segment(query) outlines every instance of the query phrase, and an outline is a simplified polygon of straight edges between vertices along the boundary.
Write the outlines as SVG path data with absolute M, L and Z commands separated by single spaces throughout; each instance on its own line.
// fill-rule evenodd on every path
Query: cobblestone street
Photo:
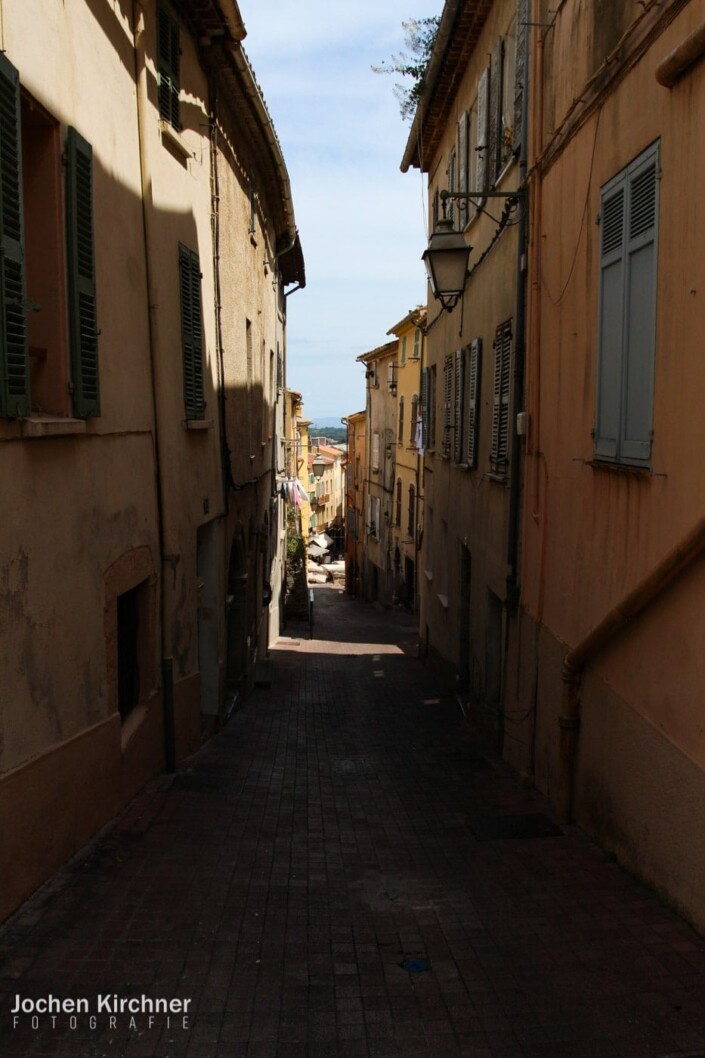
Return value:
M 271 687 L 259 687 L 228 725 L 176 776 L 162 776 L 148 787 L 121 817 L 29 901 L 0 933 L 0 1053 L 6 1058 L 118 1056 L 122 1058 L 452 1058 L 658 1058 L 705 1055 L 705 941 L 573 828 L 552 826 L 549 807 L 494 759 L 418 660 L 412 618 L 351 600 L 335 588 L 318 588 L 314 639 L 292 627 L 272 652 Z M 175 1015 L 97 1011 L 98 995 L 190 1000 L 187 1026 Z M 41 1015 L 34 1030 L 30 1013 L 11 1013 L 17 998 L 50 997 L 88 998 L 90 1013 Z

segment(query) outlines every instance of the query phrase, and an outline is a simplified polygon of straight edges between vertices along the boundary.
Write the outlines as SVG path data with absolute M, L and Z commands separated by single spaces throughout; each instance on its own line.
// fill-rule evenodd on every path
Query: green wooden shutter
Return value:
M 626 250 L 628 283 L 625 295 L 624 393 L 622 415 L 621 457 L 624 462 L 644 464 L 650 461 L 653 405 L 656 311 L 658 185 L 658 146 L 641 156 L 628 170 L 628 216 Z
M 198 420 L 204 417 L 205 407 L 203 381 L 202 328 L 200 283 L 201 279 L 199 256 L 183 245 L 179 243 L 179 259 L 183 371 L 185 415 L 187 420 Z
M 0 52 L 0 376 L 0 416 L 12 418 L 29 415 L 30 405 L 25 288 L 21 132 L 19 85 L 19 73 Z
M 479 405 L 481 374 L 481 358 L 482 340 L 478 338 L 473 340 L 468 350 L 467 381 L 467 398 L 465 440 L 466 449 L 465 454 L 465 461 L 469 467 L 475 467 L 478 461 L 477 456 L 479 417 Z
M 180 42 L 178 25 L 164 6 L 160 5 L 158 9 L 158 49 L 159 71 L 159 108 L 160 116 L 177 130 L 181 128 L 179 103 L 180 81 Z
M 71 366 L 74 415 L 81 418 L 100 414 L 95 268 L 94 255 L 93 185 L 92 172 L 92 147 L 74 128 L 69 128 L 66 147 L 67 173 L 66 191 L 67 199 L 67 249 Z
M 622 378 L 622 347 L 624 324 L 624 296 L 626 176 L 621 174 L 603 188 L 601 199 L 600 305 L 599 310 L 598 343 L 597 399 L 595 433 L 595 456 L 614 461 L 618 455 L 620 429 Z

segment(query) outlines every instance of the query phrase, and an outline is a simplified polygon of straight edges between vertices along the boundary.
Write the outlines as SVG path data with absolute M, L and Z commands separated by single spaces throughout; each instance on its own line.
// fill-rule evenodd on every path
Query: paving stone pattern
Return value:
M 411 618 L 351 600 L 334 588 L 317 589 L 315 638 L 293 627 L 274 649 L 271 687 L 257 689 L 240 713 L 177 775 L 158 778 L 121 816 L 25 905 L 0 933 L 0 1056 L 14 1058 L 60 1055 L 75 1058 L 450 1058 L 665 1058 L 705 1056 L 705 942 L 574 828 L 551 828 L 549 807 L 490 754 L 418 659 Z M 192 999 L 189 1029 L 164 1017 L 97 1017 L 94 1029 L 82 1013 L 73 1029 L 66 1014 L 33 1030 L 28 1015 L 13 1030 L 10 1009 L 15 997 L 88 997 L 93 1011 L 99 994 Z M 536 837 L 518 837 L 524 815 Z

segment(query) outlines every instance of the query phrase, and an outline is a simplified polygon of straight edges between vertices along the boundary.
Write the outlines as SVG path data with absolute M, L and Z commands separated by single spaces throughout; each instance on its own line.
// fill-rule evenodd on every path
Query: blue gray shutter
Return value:
M 202 333 L 200 284 L 201 278 L 199 257 L 193 252 L 179 243 L 180 294 L 181 298 L 182 352 L 183 364 L 184 398 L 186 419 L 202 419 L 204 415 Z
M 67 250 L 72 391 L 73 412 L 77 418 L 100 415 L 100 407 L 94 242 L 92 153 L 91 145 L 73 128 L 68 128 L 66 149 L 67 169 Z
M 177 130 L 181 129 L 179 103 L 180 81 L 180 43 L 178 26 L 164 5 L 160 4 L 158 10 L 158 50 L 159 72 L 159 108 L 160 116 Z
M 595 436 L 595 455 L 599 458 L 613 460 L 617 458 L 619 444 L 622 382 L 622 348 L 624 324 L 624 300 L 626 173 L 622 173 L 603 187 L 601 199 L 600 301 L 598 338 L 599 350 Z
M 625 303 L 624 390 L 622 417 L 621 457 L 624 461 L 642 464 L 650 461 L 653 412 L 656 308 L 658 184 L 658 145 L 639 158 L 628 170 L 628 217 L 626 247 L 628 280 Z
M 0 371 L 1 375 L 0 396 L 0 416 L 13 418 L 26 416 L 30 410 L 29 375 L 25 289 L 21 131 L 19 85 L 19 73 L 0 52 Z
M 478 459 L 478 452 L 479 403 L 481 380 L 481 360 L 482 340 L 478 338 L 472 341 L 468 350 L 467 385 L 467 399 L 465 437 L 465 461 L 469 467 L 476 467 Z

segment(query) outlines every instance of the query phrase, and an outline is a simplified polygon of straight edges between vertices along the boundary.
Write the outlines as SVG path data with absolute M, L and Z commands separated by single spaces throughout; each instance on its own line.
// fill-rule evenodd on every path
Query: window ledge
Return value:
M 210 430 L 214 428 L 214 419 L 188 419 L 183 421 L 184 429 L 188 431 L 199 431 Z
M 86 434 L 87 430 L 86 420 L 80 419 L 55 417 L 33 416 L 22 420 L 22 436 L 26 438 L 41 438 L 55 436 L 70 436 Z
M 644 478 L 650 478 L 652 475 L 651 467 L 643 465 L 634 465 L 622 463 L 612 462 L 604 460 L 595 459 L 590 461 L 585 461 L 585 464 L 594 470 L 633 475 Z
M 185 144 L 180 134 L 169 122 L 161 117 L 158 122 L 162 140 L 167 140 L 170 146 L 185 159 L 189 159 L 193 157 L 192 153 Z
M 489 480 L 502 485 L 508 485 L 508 478 L 506 474 L 498 472 L 491 472 L 487 475 Z

